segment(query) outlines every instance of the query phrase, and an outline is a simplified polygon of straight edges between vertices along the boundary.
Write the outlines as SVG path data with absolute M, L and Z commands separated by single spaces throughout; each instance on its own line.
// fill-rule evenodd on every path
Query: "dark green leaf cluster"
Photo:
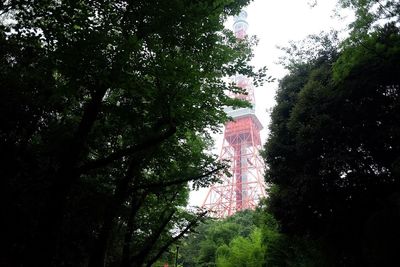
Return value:
M 228 118 L 224 111 L 225 106 L 242 106 L 248 104 L 228 98 L 226 91 L 237 91 L 238 88 L 226 82 L 226 76 L 241 74 L 260 81 L 265 79 L 265 74 L 254 70 L 248 63 L 252 56 L 253 39 L 237 42 L 232 33 L 224 29 L 223 23 L 229 15 L 236 14 L 250 1 L 216 0 L 128 1 L 124 0 L 56 1 L 7 0 L 0 4 L 0 147 L 2 164 L 0 190 L 4 229 L 1 244 L 0 265 L 11 266 L 132 266 L 151 265 L 171 244 L 191 230 L 204 213 L 184 211 L 188 196 L 188 181 L 192 181 L 195 188 L 206 186 L 216 180 L 224 165 L 217 162 L 215 156 L 207 152 L 212 144 L 210 132 L 216 132 Z
M 293 66 L 290 72 L 280 83 L 277 95 L 277 104 L 272 113 L 271 134 L 265 146 L 264 157 L 269 167 L 266 173 L 266 181 L 271 185 L 269 210 L 281 224 L 283 232 L 289 234 L 290 239 L 311 240 L 320 246 L 317 250 L 327 260 L 323 263 L 313 263 L 305 266 L 394 266 L 399 263 L 396 248 L 396 242 L 400 234 L 398 228 L 400 221 L 400 178 L 399 174 L 400 137 L 399 118 L 400 106 L 400 32 L 395 23 L 388 23 L 367 34 L 356 42 L 343 42 L 340 52 L 336 50 L 333 57 L 322 57 Z

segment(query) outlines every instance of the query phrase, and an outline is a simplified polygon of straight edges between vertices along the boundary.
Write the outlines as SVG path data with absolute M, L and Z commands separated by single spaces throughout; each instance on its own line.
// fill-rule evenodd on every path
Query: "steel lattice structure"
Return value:
M 254 209 L 258 203 L 261 197 L 265 197 L 265 187 L 263 175 L 264 165 L 259 153 L 261 146 L 260 131 L 262 130 L 262 126 L 255 114 L 254 105 L 255 103 L 253 87 L 248 78 L 241 76 L 235 77 L 237 86 L 246 90 L 247 95 L 234 95 L 234 97 L 248 100 L 253 106 L 252 108 L 230 109 L 226 110 L 227 114 L 233 118 L 233 121 L 228 122 L 225 126 L 223 142 L 220 156 L 220 160 L 229 162 L 230 166 L 229 170 L 232 176 L 223 175 L 221 178 L 222 183 L 212 185 L 203 203 L 203 208 L 210 210 L 215 217 L 222 218 L 232 215 L 236 212 L 245 209 Z M 235 36 L 239 39 L 243 39 L 246 35 L 248 25 L 246 20 L 247 16 L 246 12 L 242 11 L 239 15 L 234 18 L 234 26 Z

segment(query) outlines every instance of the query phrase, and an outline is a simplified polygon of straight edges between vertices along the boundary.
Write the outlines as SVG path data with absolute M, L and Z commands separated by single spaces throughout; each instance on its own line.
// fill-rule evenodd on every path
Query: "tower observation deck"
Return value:
M 254 88 L 250 80 L 244 76 L 239 75 L 235 77 L 236 85 L 246 91 L 246 94 L 236 94 L 231 97 L 233 97 L 247 100 L 252 104 L 252 108 L 244 108 L 236 109 L 228 108 L 224 111 L 234 120 L 225 123 L 224 136 L 219 159 L 222 161 L 228 161 L 231 177 L 224 175 L 220 178 L 222 183 L 212 185 L 209 190 L 203 203 L 202 207 L 211 211 L 213 216 L 219 218 L 224 218 L 244 209 L 254 209 L 261 198 L 266 196 L 264 179 L 263 175 L 264 165 L 259 153 L 261 146 L 260 132 L 263 128 L 255 113 L 255 109 Z M 234 17 L 234 22 L 233 27 L 236 38 L 243 39 L 246 37 L 248 27 L 246 11 L 241 11 L 239 15 Z

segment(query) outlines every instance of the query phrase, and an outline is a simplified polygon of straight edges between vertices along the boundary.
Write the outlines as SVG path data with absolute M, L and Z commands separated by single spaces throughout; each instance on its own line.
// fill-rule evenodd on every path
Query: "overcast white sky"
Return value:
M 256 67 L 267 66 L 268 70 L 268 74 L 280 80 L 286 73 L 286 70 L 277 63 L 279 57 L 283 54 L 276 46 L 286 46 L 290 40 L 299 40 L 304 39 L 307 35 L 320 33 L 322 31 L 328 31 L 331 29 L 342 30 L 346 29 L 347 22 L 334 17 L 334 10 L 336 6 L 337 0 L 254 0 L 246 10 L 248 12 L 249 34 L 258 36 L 259 44 L 255 49 L 255 56 L 253 63 Z M 255 89 L 256 99 L 256 113 L 265 128 L 262 133 L 262 138 L 264 142 L 267 135 L 267 129 L 269 122 L 269 115 L 266 111 L 275 105 L 274 96 L 279 82 L 277 81 Z M 317 3 L 316 7 L 311 7 L 311 3 Z
M 332 29 L 341 30 L 345 30 L 349 19 L 351 19 L 350 13 L 340 15 L 347 19 L 341 20 L 334 16 L 334 10 L 338 0 L 255 0 L 245 9 L 249 15 L 247 20 L 249 24 L 248 34 L 257 36 L 259 40 L 259 44 L 255 49 L 255 57 L 252 63 L 257 67 L 267 66 L 268 70 L 268 74 L 277 79 L 275 83 L 268 83 L 261 87 L 255 89 L 256 110 L 256 114 L 264 127 L 261 133 L 262 142 L 264 143 L 268 134 L 268 125 L 270 120 L 269 111 L 275 104 L 274 96 L 278 85 L 278 81 L 286 74 L 286 70 L 281 66 L 277 62 L 282 53 L 276 46 L 286 46 L 290 40 L 300 40 L 311 34 L 315 34 Z M 200 206 L 206 196 L 207 190 L 201 190 L 190 194 L 190 205 L 196 205 Z M 232 19 L 227 26 L 232 28 Z M 318 5 L 311 7 L 315 3 Z M 216 146 L 220 145 L 219 141 Z

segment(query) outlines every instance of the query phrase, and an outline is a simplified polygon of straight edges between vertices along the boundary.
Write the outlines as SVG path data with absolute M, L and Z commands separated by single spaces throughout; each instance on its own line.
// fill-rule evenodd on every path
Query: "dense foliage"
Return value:
M 400 235 L 400 146 L 400 3 L 392 0 L 339 0 L 340 5 L 355 9 L 356 19 L 352 24 L 349 38 L 339 42 L 335 33 L 324 36 L 314 36 L 301 45 L 295 44 L 285 50 L 289 53 L 286 63 L 289 74 L 280 81 L 268 139 L 263 155 L 267 164 L 266 179 L 269 186 L 269 198 L 255 211 L 244 211 L 224 220 L 205 219 L 206 211 L 186 209 L 191 180 L 194 188 L 204 187 L 216 181 L 225 168 L 209 151 L 212 141 L 210 133 L 218 131 L 227 118 L 223 108 L 246 106 L 245 102 L 229 98 L 226 93 L 241 90 L 226 82 L 226 77 L 238 74 L 247 75 L 257 83 L 265 78 L 263 71 L 257 72 L 249 64 L 255 39 L 238 40 L 223 25 L 227 17 L 238 13 L 250 0 L 211 0 L 131 1 L 123 0 L 57 1 L 6 0 L 0 3 L 0 187 L 2 219 L 1 223 L 0 266 L 152 266 L 162 255 L 170 262 L 178 255 L 175 244 L 180 246 L 178 261 L 182 266 L 303 266 L 399 266 L 398 243 Z M 197 232 L 178 242 L 198 225 Z
M 178 266 L 193 267 L 198 266 L 237 267 L 257 267 L 270 266 L 279 267 L 294 266 L 298 267 L 319 266 L 326 266 L 327 261 L 326 256 L 319 250 L 321 243 L 311 239 L 296 237 L 282 233 L 281 229 L 278 223 L 268 211 L 268 201 L 264 200 L 260 206 L 254 211 L 250 210 L 241 211 L 232 216 L 225 219 L 207 219 L 196 228 L 196 230 L 178 244 L 179 250 L 177 259 L 176 247 L 165 253 L 163 259 L 158 263 L 161 265 L 168 262 L 172 264 L 177 260 Z
M 400 33 L 397 15 L 390 16 L 390 20 L 380 21 L 380 14 L 389 8 L 398 9 L 397 1 L 386 1 L 381 10 L 373 9 L 374 1 L 350 1 L 358 11 L 357 23 L 353 25 L 352 35 L 338 46 L 317 45 L 321 50 L 290 65 L 290 72 L 280 83 L 276 99 L 277 104 L 272 113 L 271 134 L 266 144 L 264 156 L 268 165 L 266 180 L 271 185 L 269 210 L 281 224 L 283 232 L 292 240 L 310 240 L 316 244 L 317 252 L 321 254 L 322 263 L 311 262 L 306 266 L 395 266 L 399 264 L 396 240 L 400 239 L 400 156 Z M 361 13 L 368 11 L 373 21 L 362 20 Z M 361 35 L 359 26 L 363 23 L 367 26 Z M 281 266 L 301 266 L 298 259 L 296 263 Z M 308 56 L 310 51 L 302 51 Z
M 215 161 L 215 157 L 206 152 L 211 144 L 210 132 L 216 131 L 227 118 L 223 106 L 242 106 L 247 104 L 227 97 L 224 91 L 240 90 L 225 81 L 225 77 L 238 73 L 258 80 L 264 75 L 255 71 L 248 65 L 253 39 L 237 42 L 232 33 L 224 29 L 223 24 L 228 15 L 237 14 L 249 1 L 217 0 L 195 1 L 182 0 L 166 1 L 128 1 L 120 0 L 98 1 L 47 1 L 7 0 L 0 3 L 0 148 L 2 166 L 0 170 L 1 183 L 0 187 L 2 218 L 2 232 L 0 254 L 0 266 L 134 266 L 151 265 L 169 246 L 193 227 L 204 213 L 184 210 L 188 197 L 187 181 L 194 181 L 194 187 L 205 186 L 216 179 L 223 166 Z
M 263 222 L 261 217 L 263 213 L 248 210 L 237 213 L 227 219 L 221 220 L 208 219 L 197 228 L 195 233 L 193 233 L 180 244 L 180 257 L 178 263 L 185 267 L 198 266 L 263 266 L 265 249 L 262 236 L 262 228 Z

